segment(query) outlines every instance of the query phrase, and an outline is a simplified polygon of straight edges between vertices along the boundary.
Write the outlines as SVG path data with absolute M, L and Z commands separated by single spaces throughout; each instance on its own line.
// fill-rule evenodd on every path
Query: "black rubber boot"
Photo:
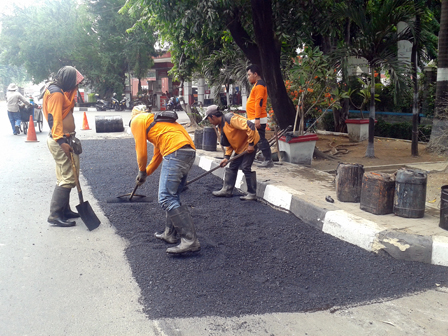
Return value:
M 65 206 L 63 214 L 65 219 L 70 219 L 79 218 L 80 216 L 79 214 L 71 210 L 70 205 L 70 192 L 69 194 L 66 206 Z
M 200 250 L 200 244 L 197 238 L 193 220 L 186 206 L 182 206 L 171 210 L 168 213 L 174 227 L 179 234 L 181 239 L 181 241 L 179 245 L 167 249 L 166 252 L 170 254 L 178 254 L 188 252 L 196 252 Z
M 68 202 L 71 189 L 58 186 L 56 186 L 54 190 L 50 206 L 50 215 L 47 221 L 52 224 L 62 227 L 69 227 L 77 225 L 74 221 L 69 221 L 64 218 L 64 211 L 66 207 Z
M 243 196 L 240 197 L 241 200 L 257 200 L 256 190 L 257 188 L 256 172 L 252 171 L 248 177 L 248 175 L 244 176 L 246 177 L 247 191 L 247 195 Z
M 173 244 L 178 243 L 179 239 L 177 236 L 177 232 L 173 225 L 168 213 L 167 211 L 166 214 L 166 224 L 164 232 L 160 233 L 156 233 L 154 234 L 156 238 L 163 240 L 168 243 Z
M 227 168 L 226 168 L 223 182 L 223 186 L 221 190 L 217 191 L 213 191 L 212 194 L 217 197 L 232 197 L 233 195 L 233 191 L 235 184 L 237 176 L 238 171 L 231 170 Z

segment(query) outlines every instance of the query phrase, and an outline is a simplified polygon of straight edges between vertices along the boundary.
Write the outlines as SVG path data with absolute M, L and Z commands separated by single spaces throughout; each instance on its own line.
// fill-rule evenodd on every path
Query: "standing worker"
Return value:
M 75 177 L 72 166 L 71 158 L 72 154 L 79 175 L 79 154 L 82 152 L 79 140 L 75 136 L 75 126 L 73 112 L 78 85 L 85 78 L 73 67 L 69 66 L 65 66 L 58 71 L 54 79 L 44 91 L 43 102 L 43 112 L 50 128 L 49 136 L 47 140 L 47 144 L 56 164 L 56 173 L 57 183 L 54 190 L 50 206 L 50 216 L 47 218 L 49 223 L 62 227 L 70 227 L 77 224 L 73 221 L 68 220 L 80 217 L 78 213 L 71 211 L 69 203 L 71 189 L 76 186 Z
M 208 119 L 212 124 L 219 127 L 221 135 L 221 144 L 226 147 L 225 158 L 221 161 L 220 166 L 222 167 L 226 166 L 233 152 L 240 154 L 244 152 L 247 153 L 229 164 L 229 168 L 226 168 L 222 190 L 217 191 L 213 191 L 212 194 L 217 197 L 232 197 L 239 167 L 244 173 L 246 179 L 247 189 L 247 195 L 239 197 L 242 200 L 257 200 L 256 191 L 257 184 L 256 179 L 256 173 L 251 171 L 251 167 L 255 157 L 257 144 L 261 139 L 255 127 L 255 124 L 243 117 L 229 112 L 225 115 L 219 110 L 217 105 L 210 105 L 207 109 L 204 119 Z
M 148 113 L 134 109 L 130 124 L 131 130 L 134 137 L 139 171 L 136 180 L 138 185 L 144 184 L 147 176 L 152 174 L 162 162 L 162 167 L 159 181 L 158 200 L 159 204 L 166 213 L 166 221 L 164 233 L 155 233 L 155 237 L 169 243 L 173 244 L 178 242 L 178 234 L 180 238 L 180 244 L 174 247 L 167 248 L 166 253 L 177 254 L 187 252 L 195 252 L 200 250 L 200 244 L 196 234 L 194 222 L 187 207 L 180 202 L 180 195 L 185 185 L 188 174 L 195 160 L 196 152 L 193 141 L 184 128 L 173 119 L 167 119 L 163 116 L 173 112 L 160 112 L 156 114 Z M 147 140 L 154 145 L 153 157 L 147 167 Z
M 253 86 L 246 104 L 247 119 L 254 122 L 260 136 L 260 142 L 259 146 L 264 156 L 264 160 L 258 167 L 269 168 L 274 166 L 271 156 L 271 151 L 269 143 L 265 136 L 267 121 L 267 113 L 266 108 L 268 95 L 266 85 L 261 76 L 260 68 L 255 63 L 247 67 L 247 77 L 249 81 Z
M 8 86 L 7 97 L 6 95 L 7 101 L 7 107 L 8 115 L 12 128 L 14 136 L 20 134 L 20 129 L 21 119 L 19 107 L 19 100 L 26 104 L 25 105 L 29 106 L 31 105 L 27 100 L 21 93 L 17 91 L 18 89 L 17 84 L 12 83 Z

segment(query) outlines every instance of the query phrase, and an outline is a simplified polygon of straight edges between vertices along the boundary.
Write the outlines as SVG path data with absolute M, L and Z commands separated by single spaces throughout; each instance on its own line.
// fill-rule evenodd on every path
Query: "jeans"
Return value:
M 12 128 L 14 134 L 15 132 L 15 126 L 16 126 L 20 127 L 21 123 L 21 119 L 20 112 L 12 112 L 8 111 L 8 115 Z
M 243 156 L 231 162 L 230 163 L 228 169 L 232 170 L 237 172 L 240 167 L 246 177 L 250 177 L 251 175 L 251 167 L 255 158 L 256 153 L 258 148 L 258 144 L 254 146 L 254 150 L 252 153 L 243 155 Z
M 187 175 L 194 162 L 196 154 L 195 150 L 191 149 L 180 149 L 163 157 L 163 161 L 161 171 L 159 182 L 158 201 L 164 211 L 169 211 L 177 208 L 181 206 L 180 195 L 187 181 Z

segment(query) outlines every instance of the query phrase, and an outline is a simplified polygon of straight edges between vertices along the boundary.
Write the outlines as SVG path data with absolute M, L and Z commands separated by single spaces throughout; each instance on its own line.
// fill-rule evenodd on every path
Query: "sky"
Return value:
M 41 2 L 38 0 L 12 0 L 14 1 L 8 0 L 0 0 L 0 13 L 8 13 L 8 8 L 10 8 L 14 2 L 17 6 L 23 7 L 26 7 L 35 3 Z

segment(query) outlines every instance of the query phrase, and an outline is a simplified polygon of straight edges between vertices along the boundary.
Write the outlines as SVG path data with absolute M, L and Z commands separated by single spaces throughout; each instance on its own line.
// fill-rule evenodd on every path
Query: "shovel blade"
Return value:
M 89 230 L 90 231 L 94 230 L 95 229 L 100 225 L 100 221 L 96 215 L 87 200 L 76 206 L 76 208 L 81 218 Z

